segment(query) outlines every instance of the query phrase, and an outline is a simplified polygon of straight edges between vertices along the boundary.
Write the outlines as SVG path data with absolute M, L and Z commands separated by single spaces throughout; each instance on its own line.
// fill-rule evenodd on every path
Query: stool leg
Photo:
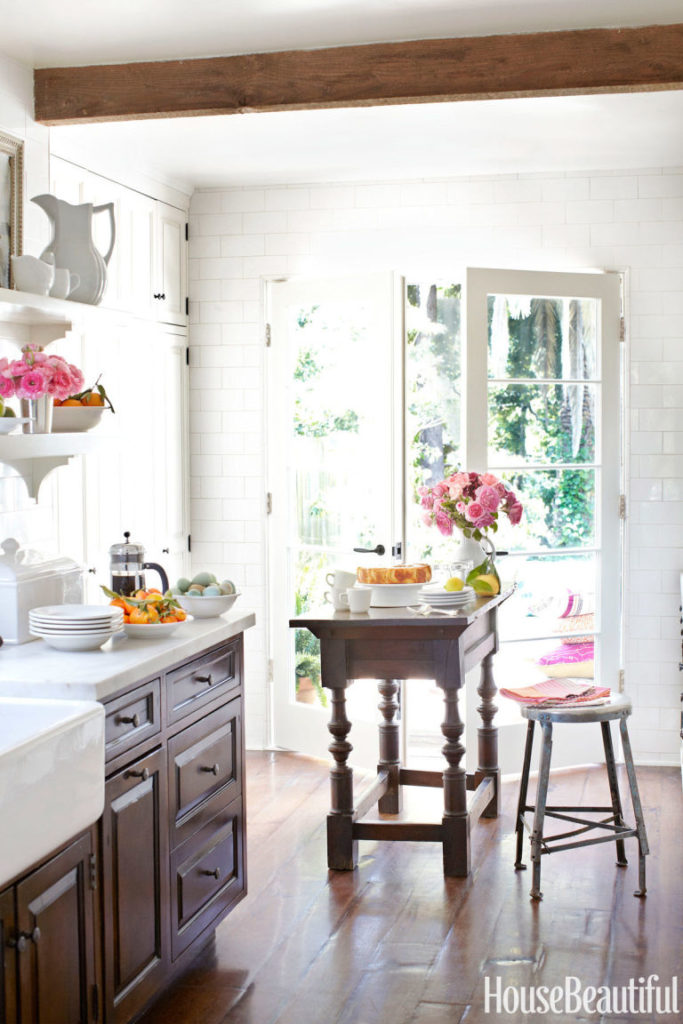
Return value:
M 615 824 L 623 826 L 624 822 L 620 796 L 612 741 L 609 721 L 602 721 L 601 726 L 608 778 Z M 628 863 L 625 853 L 624 839 L 616 839 L 617 865 L 626 867 Z
M 532 886 L 530 893 L 533 900 L 542 900 L 542 893 L 540 889 L 541 873 L 541 860 L 544 820 L 550 767 L 552 744 L 552 722 L 541 720 L 541 725 L 543 737 L 536 800 L 533 831 L 531 841 L 531 858 L 533 863 Z
M 632 803 L 635 816 L 639 849 L 639 888 L 633 894 L 640 897 L 646 896 L 646 875 L 645 856 L 649 854 L 649 850 L 642 808 L 640 800 L 627 725 L 626 718 L 622 717 L 620 721 L 620 730 L 626 770 L 628 777 Z
M 532 753 L 535 721 L 530 719 L 528 722 L 522 776 L 520 782 L 515 831 L 516 835 L 516 849 L 515 870 L 525 870 L 526 866 L 522 861 L 524 830 L 524 812 L 527 802 L 529 776 Z

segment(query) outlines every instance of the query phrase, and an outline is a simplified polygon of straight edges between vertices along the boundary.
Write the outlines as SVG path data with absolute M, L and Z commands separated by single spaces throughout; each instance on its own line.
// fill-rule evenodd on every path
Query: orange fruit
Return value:
M 62 401 L 56 398 L 53 401 L 53 406 L 56 407 L 60 406 L 62 405 Z
M 63 401 L 61 406 L 67 406 L 71 407 L 76 406 L 80 406 L 81 402 L 75 399 L 71 398 Z
M 104 406 L 104 401 L 99 392 L 94 391 L 85 395 L 81 401 L 81 404 L 89 406 Z

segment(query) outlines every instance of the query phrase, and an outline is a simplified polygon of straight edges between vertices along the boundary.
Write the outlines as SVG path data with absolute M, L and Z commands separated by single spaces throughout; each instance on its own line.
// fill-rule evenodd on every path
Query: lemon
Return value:
M 472 580 L 472 585 L 476 593 L 486 596 L 492 596 L 498 594 L 500 590 L 500 585 L 498 580 L 493 574 L 483 574 Z
M 455 576 L 448 579 L 444 585 L 444 590 L 451 592 L 457 592 L 462 590 L 464 586 L 464 583 L 462 579 L 456 576 Z

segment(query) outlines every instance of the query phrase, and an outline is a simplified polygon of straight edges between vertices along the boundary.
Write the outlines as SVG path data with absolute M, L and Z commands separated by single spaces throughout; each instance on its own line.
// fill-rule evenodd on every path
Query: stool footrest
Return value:
M 627 829 L 617 835 L 601 836 L 591 839 L 582 840 L 572 843 L 567 843 L 560 846 L 547 847 L 548 838 L 543 840 L 543 847 L 540 852 L 543 854 L 555 853 L 564 850 L 579 848 L 583 846 L 594 845 L 607 842 L 612 842 L 633 836 L 637 836 L 637 828 Z

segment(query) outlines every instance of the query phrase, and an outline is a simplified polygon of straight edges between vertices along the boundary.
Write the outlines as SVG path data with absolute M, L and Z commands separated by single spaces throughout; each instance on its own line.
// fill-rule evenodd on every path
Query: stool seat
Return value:
M 630 700 L 624 695 L 613 695 L 607 703 L 592 706 L 578 705 L 573 707 L 525 705 L 520 708 L 522 716 L 528 721 L 524 760 L 519 792 L 516 823 L 516 870 L 525 869 L 522 859 L 524 830 L 531 832 L 531 858 L 533 865 L 531 896 L 533 900 L 541 900 L 541 856 L 597 843 L 616 842 L 618 866 L 627 866 L 624 839 L 637 837 L 639 857 L 639 888 L 634 894 L 641 897 L 646 894 L 645 858 L 649 851 L 628 732 L 627 721 L 632 709 Z M 595 723 L 600 725 L 611 800 L 609 806 L 552 806 L 547 803 L 552 745 L 553 725 L 574 723 Z M 618 720 L 633 810 L 636 823 L 631 827 L 624 820 L 610 728 L 611 720 Z M 542 744 L 535 804 L 527 804 L 527 797 L 535 724 L 538 723 L 542 734 Z M 545 817 L 557 819 L 573 826 L 569 831 L 554 835 L 544 834 Z M 525 816 L 528 811 L 534 814 L 533 828 L 529 829 Z M 596 831 L 600 834 L 594 838 L 575 839 L 580 835 Z M 587 818 L 586 814 L 608 815 L 599 819 Z
M 552 707 L 541 707 L 533 705 L 522 705 L 520 710 L 523 717 L 531 721 L 549 721 L 555 723 L 587 723 L 608 721 L 630 715 L 632 710 L 631 700 L 623 694 L 611 696 L 609 703 L 594 706 L 578 705 L 571 707 L 556 706 Z

